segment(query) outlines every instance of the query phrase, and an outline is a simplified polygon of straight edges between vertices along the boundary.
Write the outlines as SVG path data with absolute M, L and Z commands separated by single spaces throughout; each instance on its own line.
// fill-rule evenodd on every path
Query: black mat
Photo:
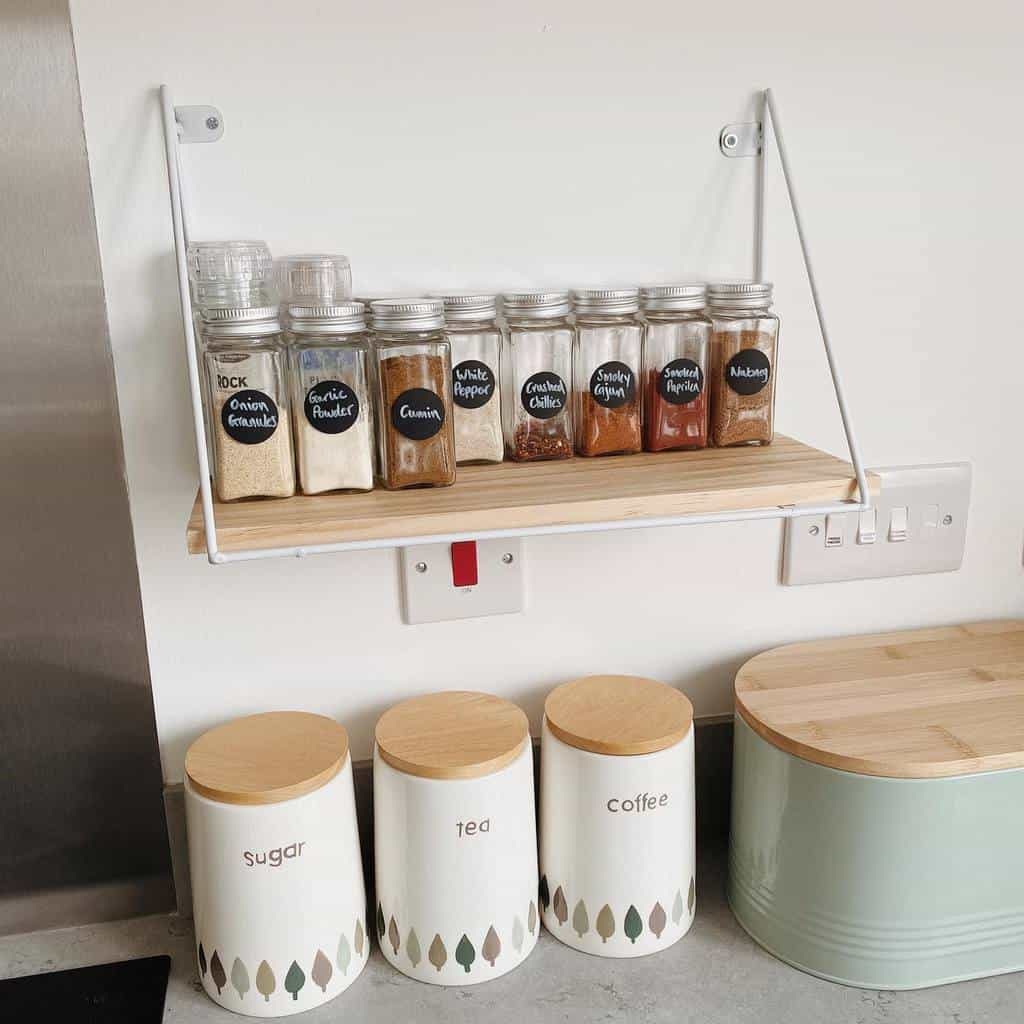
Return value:
M 158 956 L 124 962 L 43 974 L 0 981 L 0 1021 L 53 1021 L 57 1024 L 129 1024 L 161 1024 L 170 965 L 170 956 Z

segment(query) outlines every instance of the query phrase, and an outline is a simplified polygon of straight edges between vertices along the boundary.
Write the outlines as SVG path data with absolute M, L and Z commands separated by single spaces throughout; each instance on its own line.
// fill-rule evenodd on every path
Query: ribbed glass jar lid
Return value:
M 755 310 L 770 308 L 772 303 L 773 284 L 766 282 L 720 282 L 707 285 L 708 306 L 717 309 Z
M 503 308 L 506 315 L 527 318 L 553 318 L 567 315 L 570 310 L 570 299 L 569 292 L 564 290 L 534 291 L 505 293 L 502 297 Z
M 276 271 L 281 302 L 289 306 L 328 306 L 351 299 L 351 270 L 348 258 L 344 255 L 330 254 L 300 254 L 282 257 L 277 261 Z
M 272 284 L 273 262 L 269 248 L 265 242 L 256 240 L 222 240 L 190 242 L 186 257 L 193 301 L 204 314 L 213 308 L 234 309 L 245 307 L 263 307 L 277 301 Z
M 686 284 L 649 286 L 642 288 L 640 293 L 643 309 L 651 311 L 700 311 L 705 307 L 707 300 L 707 286 L 702 283 L 688 283 Z
M 453 294 L 441 296 L 444 306 L 444 314 L 447 322 L 491 320 L 497 316 L 497 298 L 495 294 L 480 293 L 476 294 Z
M 378 331 L 420 331 L 441 329 L 444 325 L 444 305 L 441 298 L 388 298 L 371 301 L 372 320 L 374 329 Z
M 592 314 L 625 315 L 638 312 L 640 303 L 638 288 L 623 288 L 609 289 L 594 288 L 590 289 L 574 289 L 571 293 L 576 312 L 583 315 Z
M 365 306 L 360 302 L 353 301 L 330 305 L 308 306 L 289 306 L 288 312 L 291 319 L 291 330 L 296 333 L 351 333 L 365 330 Z

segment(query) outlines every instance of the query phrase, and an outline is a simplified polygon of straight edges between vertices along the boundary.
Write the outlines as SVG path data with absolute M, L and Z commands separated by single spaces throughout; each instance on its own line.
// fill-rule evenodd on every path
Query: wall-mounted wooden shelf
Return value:
M 215 505 L 218 544 L 222 552 L 421 537 L 502 530 L 528 530 L 572 524 L 618 522 L 840 501 L 856 498 L 856 484 L 850 464 L 782 435 L 770 446 L 639 455 L 558 462 L 461 467 L 455 485 L 445 488 L 313 496 Z M 186 529 L 189 553 L 206 552 L 201 503 L 197 497 Z M 878 494 L 879 479 L 868 475 L 872 494 Z

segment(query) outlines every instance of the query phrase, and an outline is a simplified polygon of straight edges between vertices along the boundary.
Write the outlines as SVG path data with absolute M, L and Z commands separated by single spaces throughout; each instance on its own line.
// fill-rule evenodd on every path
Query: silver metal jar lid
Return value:
M 378 331 L 420 331 L 441 329 L 444 325 L 444 305 L 442 299 L 414 298 L 377 299 L 371 303 L 372 320 L 374 329 Z
M 773 284 L 766 282 L 723 282 L 709 284 L 707 290 L 709 308 L 716 309 L 756 310 L 769 308 L 772 304 Z
M 625 315 L 639 311 L 639 288 L 602 289 L 574 289 L 571 294 L 577 313 L 585 315 L 589 313 L 599 314 Z
M 205 333 L 214 336 L 225 336 L 251 334 L 274 334 L 280 332 L 279 311 L 277 306 L 265 306 L 261 307 L 216 307 L 202 310 L 202 315 Z
M 365 329 L 365 308 L 362 302 L 352 301 L 330 305 L 312 306 L 293 305 L 288 307 L 292 331 L 296 333 L 320 334 L 357 332 Z
M 441 296 L 444 306 L 444 313 L 446 321 L 450 322 L 492 320 L 497 316 L 497 296 L 493 294 L 480 293 L 478 294 L 453 294 Z
M 542 319 L 566 316 L 570 310 L 570 297 L 568 291 L 539 291 L 506 293 L 501 297 L 505 314 L 517 317 Z
M 651 286 L 642 288 L 640 294 L 644 309 L 650 311 L 700 311 L 706 306 L 707 286 L 702 283 L 690 283 L 688 284 Z

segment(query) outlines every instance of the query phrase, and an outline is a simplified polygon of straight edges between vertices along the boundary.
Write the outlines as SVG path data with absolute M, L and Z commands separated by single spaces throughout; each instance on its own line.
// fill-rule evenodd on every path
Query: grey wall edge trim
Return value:
M 695 724 L 695 750 L 697 818 L 697 837 L 700 844 L 719 842 L 728 835 L 731 788 L 733 725 L 732 714 L 698 719 Z M 191 890 L 189 873 L 183 785 L 179 783 L 165 786 L 164 794 L 178 911 L 181 916 L 191 916 Z M 365 879 L 371 904 L 373 884 L 373 792 L 372 759 L 354 762 L 353 776 Z M 535 769 L 539 770 L 540 748 L 539 740 L 535 740 Z

